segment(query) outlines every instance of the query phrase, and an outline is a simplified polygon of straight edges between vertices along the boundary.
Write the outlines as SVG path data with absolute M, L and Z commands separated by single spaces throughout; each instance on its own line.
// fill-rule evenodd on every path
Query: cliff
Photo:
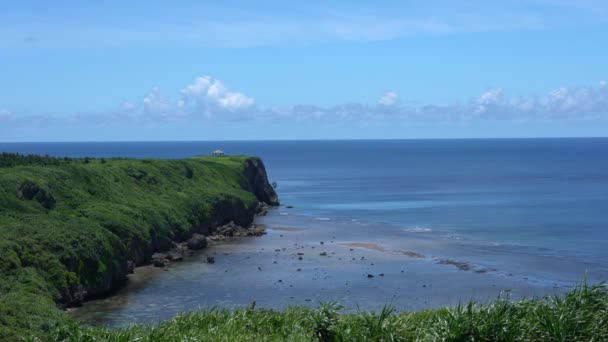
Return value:
M 106 295 L 124 284 L 130 264 L 139 265 L 150 263 L 152 253 L 166 251 L 177 242 L 185 241 L 195 233 L 210 234 L 218 227 L 232 221 L 241 226 L 250 226 L 261 203 L 278 206 L 277 195 L 268 181 L 264 165 L 258 157 L 203 157 L 176 160 L 84 159 L 27 158 L 11 156 L 10 162 L 0 164 L 0 339 L 17 336 L 24 331 L 45 332 L 64 317 L 54 305 L 65 306 L 77 305 L 88 298 Z

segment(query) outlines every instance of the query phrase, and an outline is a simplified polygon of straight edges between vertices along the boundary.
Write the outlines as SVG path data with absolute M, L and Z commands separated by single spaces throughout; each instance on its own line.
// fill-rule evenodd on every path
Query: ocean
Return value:
M 416 309 L 454 304 L 464 298 L 492 298 L 501 291 L 511 290 L 519 297 L 542 295 L 564 291 L 585 276 L 590 283 L 608 279 L 608 138 L 565 138 L 556 139 L 388 140 L 336 141 L 115 142 L 83 143 L 0 143 L 0 151 L 78 157 L 180 158 L 208 154 L 219 147 L 229 154 L 257 155 L 263 159 L 271 182 L 276 182 L 282 206 L 259 220 L 271 228 L 266 236 L 221 247 L 217 251 L 225 254 L 225 264 L 218 257 L 221 272 L 201 271 L 207 264 L 188 262 L 167 272 L 147 271 L 145 279 L 136 280 L 114 299 L 84 305 L 81 314 L 85 321 L 115 325 L 126 320 L 130 322 L 156 320 L 202 305 L 247 305 L 253 298 L 262 306 L 280 308 L 296 304 L 313 305 L 324 300 L 335 300 L 373 309 L 380 304 L 391 303 L 400 309 Z M 325 248 L 333 259 L 330 264 L 317 256 L 297 276 L 292 273 L 299 261 L 275 253 L 276 248 L 285 248 L 288 237 L 291 249 Z M 266 262 L 273 273 L 259 273 L 258 265 Z M 174 299 L 160 300 L 157 295 L 163 291 Z M 255 279 L 255 284 L 243 291 L 242 284 Z M 210 291 L 206 281 L 222 288 Z M 196 294 L 186 295 L 193 288 L 201 289 Z M 371 272 L 376 275 L 371 281 L 365 276 Z M 136 314 L 146 306 L 147 315 Z M 237 282 L 235 272 L 244 278 Z M 407 274 L 407 281 L 397 276 Z

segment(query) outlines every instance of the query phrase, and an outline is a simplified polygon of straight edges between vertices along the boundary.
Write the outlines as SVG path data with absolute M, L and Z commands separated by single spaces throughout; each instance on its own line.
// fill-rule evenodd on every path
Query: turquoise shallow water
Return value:
M 312 244 L 335 235 L 342 242 L 371 242 L 385 249 L 408 249 L 424 255 L 422 260 L 406 260 L 412 267 L 411 272 L 436 284 L 438 280 L 450 276 L 450 286 L 418 295 L 420 284 L 407 282 L 414 290 L 390 289 L 393 283 L 386 276 L 380 291 L 365 290 L 367 283 L 359 283 L 360 265 L 348 266 L 332 259 L 339 268 L 336 278 L 358 285 L 362 291 L 340 296 L 347 299 L 357 298 L 363 303 L 386 303 L 393 296 L 408 299 L 411 307 L 441 305 L 467 294 L 474 284 L 480 284 L 476 293 L 494 295 L 497 288 L 507 287 L 519 289 L 522 294 L 542 294 L 571 285 L 586 272 L 591 281 L 608 280 L 608 243 L 608 139 L 492 139 L 484 140 L 221 142 L 0 144 L 0 150 L 66 156 L 124 156 L 142 158 L 174 158 L 205 154 L 220 147 L 230 154 L 253 154 L 263 158 L 271 180 L 278 183 L 278 192 L 284 204 L 293 205 L 293 209 L 280 209 L 264 219 L 268 225 L 306 227 L 306 233 L 284 232 L 284 238 L 291 235 L 300 239 L 299 243 Z M 265 287 L 269 296 L 277 290 L 260 284 L 261 288 L 243 286 L 228 297 L 209 290 L 204 297 L 188 298 L 168 304 L 184 310 L 205 303 L 243 304 L 256 295 L 264 297 Z M 265 300 L 269 307 L 282 307 L 284 298 L 294 297 L 297 303 L 312 296 L 304 288 L 320 289 L 301 279 L 283 290 L 278 300 Z M 187 282 L 188 272 L 176 271 L 180 267 L 160 274 L 182 274 L 178 277 L 157 275 L 139 285 L 153 293 L 156 280 L 186 292 L 191 290 L 166 283 L 175 278 Z M 398 268 L 394 263 L 407 262 L 392 254 L 366 249 L 359 252 L 378 256 L 374 267 Z M 252 245 L 270 249 L 281 240 L 271 233 L 264 238 L 239 243 L 239 250 Z M 442 259 L 468 263 L 473 270 L 462 271 L 450 264 L 437 264 Z M 235 278 L 211 273 L 204 276 L 224 285 Z M 131 292 L 125 312 L 136 312 L 128 307 L 144 300 Z M 249 274 L 247 265 L 234 260 L 231 267 L 243 264 L 242 273 Z M 272 260 L 275 256 L 261 253 L 258 260 Z M 194 276 L 204 289 L 212 285 Z M 475 269 L 493 270 L 476 274 Z M 275 271 L 290 273 L 290 268 Z M 99 312 L 111 312 L 99 306 Z M 192 267 L 207 267 L 194 263 Z M 336 286 L 336 293 L 344 290 Z

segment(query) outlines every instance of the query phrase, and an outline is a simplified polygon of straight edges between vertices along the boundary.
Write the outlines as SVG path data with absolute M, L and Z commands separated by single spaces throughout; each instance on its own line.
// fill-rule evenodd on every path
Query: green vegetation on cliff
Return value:
M 173 242 L 188 239 L 194 232 L 206 234 L 216 226 L 232 221 L 247 226 L 253 219 L 259 200 L 276 204 L 276 195 L 268 183 L 263 165 L 259 159 L 243 157 L 202 157 L 174 160 L 93 159 L 89 158 L 75 159 L 1 154 L 0 159 L 0 341 L 33 334 L 44 336 L 65 320 L 65 315 L 55 306 L 77 304 L 86 298 L 103 295 L 123 285 L 130 263 L 141 264 L 148 262 L 152 253 L 169 249 Z

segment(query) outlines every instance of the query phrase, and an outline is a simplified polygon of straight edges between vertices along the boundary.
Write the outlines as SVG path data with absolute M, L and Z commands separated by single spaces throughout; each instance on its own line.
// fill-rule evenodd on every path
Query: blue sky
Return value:
M 591 0 L 465 1 L 350 1 L 277 1 L 175 1 L 83 2 L 3 1 L 0 7 L 0 141 L 161 140 L 307 139 L 607 136 L 608 128 L 608 2 Z

